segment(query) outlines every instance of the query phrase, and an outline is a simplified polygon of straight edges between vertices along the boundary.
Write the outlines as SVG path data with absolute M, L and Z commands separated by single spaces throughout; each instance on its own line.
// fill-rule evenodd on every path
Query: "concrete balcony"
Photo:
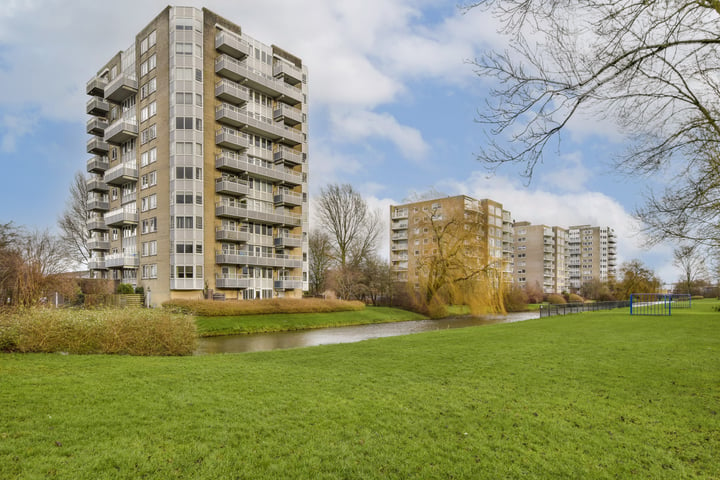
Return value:
M 290 212 L 280 212 L 276 213 L 262 212 L 249 209 L 244 206 L 235 206 L 227 204 L 218 203 L 216 206 L 216 216 L 228 218 L 237 219 L 244 221 L 258 221 L 264 223 L 289 226 L 294 227 L 302 225 L 302 219 L 301 215 Z
M 222 79 L 216 83 L 215 94 L 217 98 L 235 105 L 249 102 L 249 90 L 243 86 L 227 79 Z
M 220 152 L 216 157 L 215 167 L 222 171 L 227 171 L 235 173 L 245 173 L 248 162 L 247 155 L 234 152 Z
M 407 240 L 408 238 L 408 232 L 406 231 L 399 231 L 401 232 L 393 233 L 393 235 L 392 233 L 391 240 Z
M 87 152 L 92 154 L 101 155 L 105 155 L 109 152 L 109 147 L 108 143 L 97 137 L 94 137 L 87 141 Z
M 274 238 L 274 246 L 277 248 L 300 248 L 302 245 L 302 236 L 294 234 L 287 234 L 285 235 L 281 235 Z
M 274 289 L 279 290 L 291 290 L 302 289 L 303 285 L 302 277 L 287 277 L 282 279 L 276 280 L 274 282 Z
M 302 172 L 298 172 L 287 168 L 280 168 L 277 164 L 273 168 L 251 163 L 246 155 L 240 155 L 228 152 L 222 152 L 216 155 L 216 168 L 231 171 L 238 173 L 250 173 L 254 175 L 273 182 L 282 182 L 291 185 L 301 185 L 303 181 Z
M 279 104 L 279 108 L 276 108 L 273 113 L 274 120 L 279 122 L 283 122 L 287 125 L 293 126 L 302 123 L 302 111 L 298 108 L 293 107 L 283 104 Z
M 248 148 L 248 140 L 246 135 L 239 131 L 227 128 L 224 128 L 216 131 L 216 145 L 227 148 L 237 150 Z
M 253 283 L 253 278 L 247 275 L 224 275 L 216 277 L 216 288 L 221 289 L 243 289 L 250 288 Z
M 86 94 L 99 97 L 104 97 L 104 90 L 107 85 L 107 79 L 97 76 L 96 76 L 86 83 Z
M 105 261 L 107 268 L 139 268 L 139 256 L 136 254 L 127 254 L 119 253 L 117 254 L 110 254 L 105 256 Z
M 227 103 L 224 103 L 216 108 L 216 121 L 232 127 L 239 128 L 244 132 L 261 135 L 275 141 L 279 140 L 292 145 L 296 145 L 302 142 L 303 138 L 302 132 L 280 123 L 267 122 L 256 118 L 244 108 L 239 108 Z
M 104 136 L 105 129 L 108 127 L 108 122 L 106 119 L 98 117 L 94 117 L 89 119 L 86 123 L 86 129 L 87 133 L 101 137 Z
M 298 84 L 302 82 L 302 69 L 294 65 L 284 62 L 280 61 L 276 61 L 273 65 L 273 76 L 284 79 L 288 83 L 294 85 Z
M 123 185 L 128 183 L 137 182 L 138 178 L 138 172 L 136 164 L 132 161 L 127 163 L 123 163 L 111 168 L 106 171 L 104 177 L 105 183 L 112 185 Z
M 94 259 L 96 258 L 91 258 L 88 263 L 88 266 L 90 270 L 107 270 L 106 262 L 104 258 Z
M 289 148 L 285 146 L 279 146 L 278 150 L 273 153 L 273 158 L 276 163 L 285 163 L 295 165 L 300 165 L 303 161 L 303 154 L 296 150 Z
M 220 193 L 238 196 L 246 196 L 248 193 L 248 189 L 247 182 L 240 180 L 232 180 L 220 178 L 216 180 L 215 189 L 216 193 Z
M 391 229 L 394 230 L 400 230 L 407 229 L 408 227 L 408 222 L 392 222 L 391 225 Z
M 95 239 L 90 239 L 88 242 L 88 248 L 91 250 L 106 251 L 110 251 L 110 244 L 109 240 Z
M 251 49 L 250 45 L 243 39 L 229 32 L 221 31 L 216 35 L 215 42 L 215 48 L 219 51 L 238 59 L 242 59 L 250 55 Z
M 106 142 L 118 145 L 138 136 L 138 126 L 136 120 L 126 120 L 122 119 L 114 122 L 105 130 L 104 139 Z
M 108 193 L 109 189 L 108 185 L 101 179 L 93 177 L 87 180 L 87 188 L 89 192 L 95 192 Z
M 133 203 L 137 202 L 137 192 L 129 192 L 131 193 L 126 193 L 122 194 L 121 199 L 121 204 L 124 205 L 129 203 Z
M 305 138 L 303 132 L 297 129 L 286 126 L 283 127 L 282 136 L 279 141 L 287 145 L 294 146 L 301 144 Z
M 287 268 L 302 268 L 302 256 L 296 255 L 288 255 L 280 254 L 265 256 L 255 256 L 249 255 L 245 252 L 227 253 L 218 252 L 216 255 L 216 263 L 220 265 L 244 265 Z
M 105 215 L 105 222 L 108 227 L 118 226 L 118 227 L 134 225 L 138 225 L 138 215 L 137 211 L 133 211 L 129 209 L 124 209 L 120 208 L 122 209 L 117 209 L 110 212 Z
M 103 174 L 109 167 L 109 161 L 107 157 L 101 156 L 94 156 L 87 161 L 87 171 L 90 173 Z
M 87 203 L 87 207 L 89 211 L 94 211 L 105 212 L 109 211 L 109 205 L 110 205 L 108 200 L 90 199 Z
M 96 218 L 98 219 L 93 219 L 89 220 L 87 226 L 88 226 L 88 230 L 93 231 L 108 231 L 109 229 L 106 224 L 104 218 Z
M 215 70 L 217 74 L 236 82 L 240 82 L 246 85 L 250 88 L 261 92 L 290 104 L 295 105 L 302 102 L 302 90 L 286 83 L 282 80 L 269 76 L 250 67 L 244 62 L 238 60 L 228 55 L 222 54 L 216 59 Z
M 105 100 L 101 98 L 97 97 L 92 97 L 86 104 L 86 110 L 87 114 L 97 116 L 104 117 L 108 115 L 109 109 L 109 103 Z
M 277 205 L 298 206 L 302 205 L 303 198 L 302 194 L 296 192 L 289 191 L 285 192 L 282 192 L 274 195 L 274 204 Z
M 216 230 L 216 241 L 221 241 L 239 243 L 247 243 L 249 240 L 249 235 L 248 231 L 230 229 L 228 228 L 218 227 Z
M 138 84 L 137 77 L 133 74 L 120 73 L 118 76 L 107 84 L 104 91 L 104 98 L 115 103 L 120 103 L 131 96 L 137 94 L 138 88 Z

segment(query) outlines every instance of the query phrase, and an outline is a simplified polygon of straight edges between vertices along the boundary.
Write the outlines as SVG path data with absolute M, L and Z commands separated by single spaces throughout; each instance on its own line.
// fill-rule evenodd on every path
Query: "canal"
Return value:
M 326 328 L 296 331 L 210 337 L 200 338 L 196 355 L 219 353 L 239 353 L 265 351 L 332 344 L 351 343 L 374 338 L 404 335 L 429 331 L 516 322 L 540 317 L 538 312 L 521 312 L 504 315 L 490 315 L 478 317 L 465 316 L 434 320 L 425 320 Z

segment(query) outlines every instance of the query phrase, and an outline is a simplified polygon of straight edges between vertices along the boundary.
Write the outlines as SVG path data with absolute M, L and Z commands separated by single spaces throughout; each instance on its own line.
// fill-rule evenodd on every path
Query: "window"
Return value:
M 152 209 L 157 208 L 157 194 L 152 194 L 141 199 L 141 211 L 146 211 Z
M 154 30 L 149 34 L 148 39 L 148 44 L 150 48 L 156 44 L 156 31 Z
M 193 146 L 192 142 L 176 142 L 176 146 L 175 153 L 178 155 L 192 155 L 193 153 Z
M 202 119 L 198 118 L 196 118 L 195 121 L 196 122 L 195 129 L 199 131 L 201 131 L 203 130 Z
M 156 124 L 154 124 L 149 127 L 141 132 L 141 144 L 144 144 L 156 138 L 157 136 L 157 128 Z
M 176 103 L 179 104 L 187 104 L 191 105 L 193 101 L 193 93 L 178 92 L 177 94 L 176 92 Z
M 191 192 L 177 192 L 179 193 L 176 193 L 175 201 L 176 199 L 176 204 L 192 204 L 193 202 L 193 193 Z
M 195 94 L 196 101 L 196 105 L 198 106 L 202 106 L 203 102 L 202 101 L 202 95 L 200 94 Z
M 157 231 L 157 221 L 156 217 L 151 217 L 153 218 L 143 219 L 141 223 L 142 233 L 143 234 L 153 233 Z
M 157 150 L 154 146 L 153 148 L 141 154 L 141 166 L 143 167 L 155 162 L 157 159 Z
M 176 228 L 180 229 L 189 228 L 193 228 L 193 217 L 191 216 L 177 216 L 175 220 L 176 220 Z
M 202 70 L 200 69 L 195 69 L 195 80 L 199 82 L 202 82 Z
M 202 218 L 201 216 L 197 216 L 196 219 L 196 228 L 198 229 L 202 229 L 203 227 L 203 223 Z M 190 227 L 188 228 L 193 228 L 191 227 Z
M 188 67 L 180 67 L 176 68 L 176 80 L 183 81 L 189 81 L 193 79 L 193 69 Z
M 156 239 L 151 241 L 142 243 L 142 256 L 152 256 L 157 255 L 157 243 Z
M 192 43 L 186 42 L 177 42 L 176 45 L 175 53 L 179 55 L 192 55 L 193 45 Z
M 177 243 L 176 246 L 176 253 L 179 254 L 192 254 L 193 252 L 193 244 L 191 243 L 187 244 L 181 243 Z
M 146 61 L 141 63 L 140 67 L 141 77 L 147 74 L 151 71 L 156 68 L 156 61 L 157 59 L 156 54 L 152 54 Z
M 176 117 L 176 129 L 193 129 L 193 118 L 191 117 Z
M 176 266 L 176 278 L 193 278 L 193 266 Z
M 147 120 L 152 116 L 156 115 L 157 111 L 157 105 L 155 100 L 149 104 L 141 109 L 140 119 L 142 123 Z
M 194 167 L 176 167 L 176 179 L 193 179 L 193 171 Z
M 155 92 L 157 88 L 157 79 L 154 77 L 148 81 L 148 82 L 141 86 L 140 95 L 141 99 L 148 97 L 151 93 Z
M 142 268 L 142 278 L 145 279 L 152 279 L 157 278 L 157 264 L 152 264 L 148 265 L 143 265 Z
M 147 174 L 142 175 L 141 180 L 141 189 L 143 189 L 151 187 L 157 184 L 157 173 L 156 171 L 152 171 Z
M 176 21 L 176 29 L 179 30 L 192 30 L 192 19 L 190 18 L 178 18 Z

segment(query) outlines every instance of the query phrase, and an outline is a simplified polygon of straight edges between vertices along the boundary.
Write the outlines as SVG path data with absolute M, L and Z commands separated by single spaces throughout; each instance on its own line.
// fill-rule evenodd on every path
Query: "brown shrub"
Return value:
M 568 303 L 584 303 L 584 299 L 579 295 L 572 293 L 570 293 L 567 298 Z
M 233 316 L 276 313 L 325 313 L 343 311 L 355 311 L 365 309 L 365 304 L 359 301 L 330 300 L 315 298 L 275 298 L 269 299 L 238 301 L 188 300 L 172 300 L 162 303 L 165 309 L 203 316 Z
M 0 316 L 0 350 L 20 352 L 64 352 L 76 354 L 180 355 L 190 355 L 195 351 L 197 339 L 196 325 L 192 317 L 161 310 L 135 309 L 27 309 Z
M 546 301 L 551 304 L 565 304 L 567 303 L 565 299 L 562 295 L 556 294 L 548 294 L 547 297 Z

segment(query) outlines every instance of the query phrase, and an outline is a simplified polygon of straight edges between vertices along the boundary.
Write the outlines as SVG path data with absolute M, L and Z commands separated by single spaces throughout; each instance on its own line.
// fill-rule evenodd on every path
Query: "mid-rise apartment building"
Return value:
M 566 243 L 567 233 L 565 229 L 556 226 L 538 225 L 533 225 L 528 222 L 516 222 L 514 226 L 515 256 L 515 268 L 514 283 L 522 287 L 538 288 L 544 293 L 555 293 L 565 291 L 567 286 L 566 259 Z
M 96 277 L 115 279 L 151 290 L 154 305 L 170 298 L 196 298 L 209 292 L 229 298 L 245 299 L 300 295 L 307 288 L 308 174 L 307 106 L 307 70 L 301 59 L 277 46 L 268 45 L 243 33 L 240 26 L 206 9 L 167 7 L 129 42 L 129 46 L 112 57 L 88 82 L 87 152 L 94 156 L 87 161 L 90 221 L 91 273 Z
M 568 257 L 567 261 L 568 277 L 568 286 L 570 291 L 577 292 L 583 284 L 593 279 L 598 279 L 604 283 L 615 277 L 616 273 L 617 250 L 616 252 L 617 238 L 612 228 L 587 225 L 569 226 L 568 233 Z
M 479 264 L 488 265 L 503 271 L 506 279 L 511 280 L 513 264 L 512 259 L 512 221 L 510 212 L 503 210 L 502 204 L 488 199 L 478 200 L 464 195 L 414 202 L 390 207 L 390 258 L 395 281 L 417 283 L 419 277 L 418 264 L 426 257 L 438 254 L 437 238 L 433 226 L 441 226 L 449 222 L 458 222 L 462 228 L 454 231 L 475 232 L 465 238 L 469 252 L 473 252 L 472 256 Z

